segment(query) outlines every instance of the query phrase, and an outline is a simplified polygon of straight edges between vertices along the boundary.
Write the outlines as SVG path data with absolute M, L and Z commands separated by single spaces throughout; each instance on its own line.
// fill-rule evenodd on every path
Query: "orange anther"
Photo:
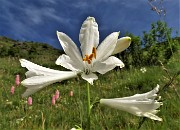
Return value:
M 96 49 L 97 48 L 93 47 L 92 52 L 94 54 L 94 58 L 96 58 Z
M 90 59 L 87 60 L 89 65 L 90 63 L 91 65 L 91 60 Z
M 91 55 L 90 53 L 89 60 L 92 60 L 93 56 L 94 58 L 94 53 L 92 53 Z
M 86 54 L 84 59 L 83 57 L 83 61 L 87 61 L 89 58 L 88 54 L 87 56 Z
M 97 48 L 93 47 L 92 52 L 89 56 L 87 55 L 86 54 L 84 59 L 83 57 L 83 61 L 87 61 L 89 65 L 90 63 L 91 65 L 91 62 L 94 56 L 95 59 L 96 57 L 96 49 Z

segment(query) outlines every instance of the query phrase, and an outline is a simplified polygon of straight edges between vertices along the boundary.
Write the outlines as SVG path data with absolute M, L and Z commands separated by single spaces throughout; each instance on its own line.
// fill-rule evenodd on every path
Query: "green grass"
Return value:
M 17 58 L 0 58 L 0 123 L 0 129 L 6 130 L 13 129 L 34 129 L 39 130 L 44 129 L 57 130 L 68 130 L 82 122 L 83 128 L 86 128 L 86 106 L 87 102 L 86 87 L 86 82 L 80 77 L 51 85 L 32 95 L 33 101 L 33 105 L 28 107 L 26 98 L 21 98 L 21 94 L 25 91 L 25 87 L 21 86 L 15 88 L 15 94 L 11 96 L 10 92 L 11 86 L 15 84 L 15 75 L 20 73 L 21 80 L 25 79 L 25 75 L 26 69 L 22 68 Z M 146 92 L 152 89 L 158 84 L 162 87 L 167 83 L 169 79 L 166 72 L 162 68 L 161 66 L 152 66 L 150 67 L 146 67 L 147 71 L 146 73 L 142 73 L 139 68 L 133 68 L 129 71 L 124 69 L 116 71 L 112 71 L 104 75 L 98 75 L 99 79 L 95 81 L 93 86 L 90 86 L 91 102 L 93 102 L 101 98 L 114 98 L 135 95 L 133 94 Z M 140 129 L 143 130 L 178 130 L 180 123 L 180 104 L 179 99 L 174 89 L 175 87 L 178 93 L 180 93 L 180 75 L 167 90 L 163 92 L 160 92 L 164 105 L 159 109 L 161 110 L 157 115 L 163 118 L 163 122 L 154 121 L 147 118 Z M 137 117 L 128 113 L 97 104 L 96 103 L 91 112 L 91 129 L 96 130 L 133 130 L 137 129 L 139 123 L 142 119 L 142 117 Z M 165 66 L 168 70 L 170 75 L 172 76 L 180 70 L 179 61 L 174 59 Z M 54 61 L 51 59 L 45 59 L 37 58 L 32 61 L 34 62 L 49 67 L 57 69 L 63 69 L 60 67 L 54 65 Z M 55 106 L 51 106 L 51 99 L 57 88 L 60 92 L 61 98 L 57 101 Z M 69 93 L 72 89 L 75 95 L 70 98 Z

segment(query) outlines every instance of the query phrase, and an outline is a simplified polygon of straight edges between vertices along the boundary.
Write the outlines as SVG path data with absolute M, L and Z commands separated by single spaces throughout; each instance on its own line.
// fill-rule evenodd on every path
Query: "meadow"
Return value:
M 53 84 L 36 93 L 31 96 L 33 100 L 32 106 L 27 104 L 27 98 L 22 98 L 21 94 L 25 91 L 25 87 L 21 85 L 15 87 L 15 75 L 19 74 L 21 80 L 25 79 L 25 75 L 26 69 L 20 66 L 19 57 L 0 57 L 0 129 L 5 130 L 19 130 L 23 129 L 27 130 L 31 129 L 38 130 L 68 130 L 76 125 L 80 126 L 84 129 L 86 129 L 87 116 L 86 115 L 87 94 L 86 89 L 86 82 L 80 78 L 76 78 Z M 180 68 L 180 53 L 178 50 L 165 65 L 147 66 L 142 66 L 146 68 L 145 74 L 140 71 L 140 67 L 132 67 L 129 69 L 121 69 L 113 70 L 104 75 L 98 75 L 99 79 L 95 81 L 93 86 L 90 86 L 91 102 L 94 102 L 102 98 L 117 98 L 134 95 L 134 94 L 147 92 L 153 89 L 158 83 L 160 86 L 160 90 L 159 94 L 164 105 L 160 107 L 160 111 L 157 115 L 164 120 L 160 122 L 147 119 L 144 121 L 139 129 L 142 130 L 180 130 L 180 104 L 179 100 L 180 86 L 180 78 L 179 74 Z M 140 123 L 143 119 L 142 117 L 138 117 L 128 113 L 101 105 L 96 103 L 92 109 L 91 114 L 91 130 L 134 130 L 138 129 Z M 48 55 L 38 56 L 32 58 L 31 61 L 40 65 L 61 70 L 64 68 L 55 65 L 56 54 L 53 59 Z M 56 90 L 60 90 L 60 98 L 57 100 L 55 105 L 51 104 L 52 96 Z M 15 90 L 14 94 L 10 93 L 11 88 L 14 84 Z M 70 91 L 73 91 L 73 96 L 68 95 Z

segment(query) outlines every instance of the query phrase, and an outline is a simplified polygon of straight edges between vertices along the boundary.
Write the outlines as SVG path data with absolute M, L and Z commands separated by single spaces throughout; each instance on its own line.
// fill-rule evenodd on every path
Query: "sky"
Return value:
M 62 49 L 62 48 L 57 38 L 56 31 L 64 32 L 79 46 L 79 32 L 82 24 L 85 19 L 90 16 L 95 18 L 99 28 L 100 36 L 100 42 L 108 35 L 113 32 L 117 31 L 121 31 L 121 38 L 127 31 L 134 34 L 138 36 L 142 36 L 143 31 L 149 31 L 151 27 L 151 23 L 159 20 L 163 20 L 167 23 L 169 27 L 173 28 L 174 32 L 177 31 L 180 33 L 180 0 L 164 0 L 162 5 L 157 4 L 161 0 L 153 0 L 152 4 L 158 7 L 166 10 L 166 15 L 163 17 L 159 15 L 154 11 L 151 10 L 150 4 L 148 4 L 148 0 L 0 0 L 0 36 L 5 36 L 11 38 L 15 40 L 24 41 L 30 41 L 46 43 L 56 48 Z

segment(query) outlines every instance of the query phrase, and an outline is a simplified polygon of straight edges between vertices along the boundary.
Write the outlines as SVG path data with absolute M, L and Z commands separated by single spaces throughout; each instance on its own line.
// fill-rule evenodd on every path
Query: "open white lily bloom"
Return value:
M 61 71 L 55 70 L 40 66 L 24 59 L 20 59 L 20 62 L 22 67 L 26 67 L 29 71 L 26 72 L 26 77 L 28 78 L 24 80 L 20 83 L 23 85 L 28 88 L 27 89 L 23 95 L 21 96 L 26 97 L 30 95 L 47 86 L 56 82 L 61 82 L 59 81 L 65 80 L 67 79 L 76 77 L 78 75 L 74 72 L 70 71 Z
M 78 48 L 74 42 L 65 34 L 61 32 L 57 32 L 58 38 L 66 54 L 61 55 L 56 62 L 57 65 L 60 65 L 72 71 L 60 71 L 47 68 L 38 65 L 24 59 L 21 59 L 20 62 L 22 67 L 26 67 L 29 71 L 26 74 L 27 79 L 21 82 L 27 89 L 22 96 L 26 97 L 49 85 L 53 83 L 71 78 L 77 77 L 77 74 L 81 73 L 82 78 L 86 80 L 93 85 L 93 81 L 99 78 L 92 72 L 98 72 L 104 74 L 117 66 L 124 67 L 123 62 L 117 58 L 110 55 L 116 54 L 126 49 L 130 45 L 131 41 L 131 37 L 125 37 L 118 39 L 119 32 L 115 32 L 111 34 L 98 46 L 99 42 L 99 37 L 98 26 L 93 17 L 88 17 L 84 22 L 81 28 L 79 38 L 81 45 L 81 47 L 83 58 Z
M 154 99 L 157 97 L 157 94 L 156 94 L 159 90 L 159 85 L 156 85 L 158 86 L 151 91 L 146 93 L 140 94 L 136 94 L 132 96 L 128 97 L 119 98 L 109 99 L 102 99 L 101 98 L 100 103 L 111 107 L 114 108 L 128 112 L 137 116 L 140 116 L 147 117 L 154 120 L 162 121 L 162 118 L 159 117 L 155 115 L 155 114 L 159 111 L 155 109 L 159 108 L 162 104 L 162 102 L 158 102 L 158 101 Z
M 93 80 L 97 80 L 98 78 L 96 74 L 93 73 L 96 72 L 103 74 L 113 69 L 117 66 L 121 67 L 120 68 L 124 67 L 124 65 L 122 61 L 115 57 L 110 55 L 116 54 L 124 50 L 129 46 L 131 42 L 131 38 L 129 37 L 125 37 L 118 39 L 119 33 L 120 32 L 115 32 L 106 37 L 104 41 L 99 45 L 99 36 L 98 25 L 93 17 L 88 17 L 83 23 L 80 31 L 79 40 L 81 44 L 81 49 L 82 53 L 81 53 L 76 45 L 67 35 L 62 32 L 57 32 L 57 35 L 63 49 L 66 54 L 61 55 L 57 60 L 55 63 L 75 72 L 80 73 L 82 78 L 87 81 L 91 84 L 93 84 Z

